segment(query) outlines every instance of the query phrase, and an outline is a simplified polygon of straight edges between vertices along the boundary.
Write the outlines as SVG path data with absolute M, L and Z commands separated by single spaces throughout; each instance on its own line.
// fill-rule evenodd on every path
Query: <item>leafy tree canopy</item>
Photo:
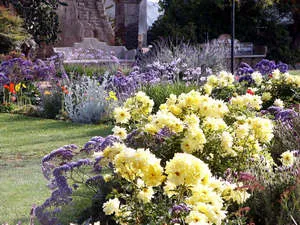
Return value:
M 12 3 L 18 13 L 24 20 L 24 24 L 25 28 L 33 37 L 35 41 L 39 44 L 42 42 L 50 43 L 56 41 L 59 30 L 59 25 L 58 16 L 56 10 L 60 4 L 65 5 L 65 3 L 58 0 L 5 0 Z
M 294 64 L 299 60 L 299 51 L 293 46 L 297 33 L 299 34 L 298 22 L 299 14 L 299 3 L 295 0 L 236 0 L 236 38 L 244 42 L 251 42 L 268 46 L 268 57 L 275 60 L 282 60 Z M 222 33 L 230 33 L 231 29 L 231 0 L 161 0 L 160 5 L 164 13 L 154 24 L 150 32 L 150 39 L 154 40 L 163 37 L 176 37 L 196 43 L 202 43 L 218 37 Z

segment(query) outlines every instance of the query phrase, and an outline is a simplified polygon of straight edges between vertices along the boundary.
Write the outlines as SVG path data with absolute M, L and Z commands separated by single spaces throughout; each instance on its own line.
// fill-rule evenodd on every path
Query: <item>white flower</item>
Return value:
M 273 104 L 275 105 L 273 106 L 279 106 L 277 107 L 283 108 L 284 106 L 284 104 L 282 100 L 280 99 L 276 99 Z
M 293 165 L 294 163 L 294 159 L 295 161 L 293 153 L 291 151 L 287 151 L 281 154 L 281 159 L 280 159 L 283 165 L 288 167 Z
M 111 215 L 115 213 L 116 215 L 120 212 L 119 211 L 120 202 L 118 198 L 113 198 L 115 199 L 110 199 L 106 202 L 103 205 L 103 210 L 105 214 L 106 215 Z
M 121 139 L 125 139 L 127 137 L 127 133 L 126 129 L 118 126 L 116 126 L 111 130 L 113 131 L 115 136 L 119 137 Z

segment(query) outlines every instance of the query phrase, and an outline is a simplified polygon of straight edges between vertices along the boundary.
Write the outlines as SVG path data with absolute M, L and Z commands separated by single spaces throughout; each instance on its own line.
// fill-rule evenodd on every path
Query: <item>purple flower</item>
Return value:
M 3 85 L 9 83 L 9 80 L 7 76 L 5 76 L 5 74 L 0 72 L 0 85 Z
M 264 59 L 262 60 L 256 64 L 255 69 L 259 71 L 260 73 L 264 75 L 268 75 L 271 74 L 274 69 L 276 69 L 276 66 L 274 61 L 270 61 L 266 59 Z
M 281 73 L 286 73 L 288 70 L 288 65 L 284 63 L 280 62 L 276 65 L 277 70 L 278 68 Z
M 249 75 L 253 73 L 254 71 L 252 67 L 246 63 L 242 62 L 239 67 L 237 71 L 237 75 L 240 76 L 245 75 Z
M 254 81 L 251 76 L 252 75 L 243 75 L 245 76 L 241 76 L 238 81 L 241 83 L 241 82 L 245 82 L 249 85 L 252 85 L 250 84 L 254 83 Z

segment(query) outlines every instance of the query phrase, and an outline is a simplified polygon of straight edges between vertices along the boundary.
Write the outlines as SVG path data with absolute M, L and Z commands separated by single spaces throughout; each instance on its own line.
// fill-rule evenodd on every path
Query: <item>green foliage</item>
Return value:
M 64 3 L 58 0 L 33 0 L 25 1 L 9 0 L 15 7 L 18 13 L 24 18 L 25 26 L 26 30 L 32 35 L 35 41 L 39 44 L 43 42 L 50 43 L 54 43 L 57 39 L 57 35 L 59 31 L 59 25 L 58 16 L 56 12 L 59 5 Z
M 165 103 L 170 94 L 180 95 L 182 93 L 187 93 L 191 91 L 192 90 L 197 90 L 198 88 L 197 86 L 193 85 L 187 85 L 184 83 L 178 82 L 180 83 L 168 84 L 161 84 L 144 86 L 142 89 L 154 102 L 153 113 L 154 111 L 154 113 L 158 111 L 161 104 Z
M 18 45 L 18 42 L 22 42 L 28 38 L 28 34 L 26 32 L 23 27 L 23 20 L 19 17 L 15 15 L 12 14 L 7 8 L 3 7 L 0 6 L 0 53 L 7 53 L 12 50 L 12 49 Z
M 106 67 L 96 66 L 88 66 L 77 64 L 67 64 L 63 66 L 67 74 L 76 77 L 85 75 L 89 77 L 92 77 L 98 75 L 98 76 L 104 74 L 107 70 L 107 68 Z
M 14 104 L 8 103 L 2 103 L 0 106 L 0 113 L 8 113 L 14 110 L 15 107 Z
M 58 88 L 53 88 L 49 90 L 44 90 L 43 94 L 42 92 L 41 95 L 41 104 L 40 104 L 42 108 L 42 116 L 46 118 L 55 119 L 60 112 L 62 108 L 62 100 L 63 98 L 61 90 Z
M 278 157 L 284 152 L 288 150 L 292 151 L 298 149 L 300 149 L 300 139 L 299 141 L 300 135 L 300 116 L 298 113 L 298 116 L 297 116 L 291 120 L 290 124 L 284 123 L 283 123 L 279 121 L 276 122 L 276 126 L 274 130 L 274 141 L 271 150 L 272 155 L 274 159 L 276 159 L 280 158 Z M 293 129 L 291 129 L 291 128 L 291 123 L 293 127 Z M 278 159 L 276 162 L 279 163 Z
M 37 107 L 37 106 L 32 105 L 28 104 L 28 105 L 17 106 L 16 109 L 13 110 L 12 113 L 21 114 L 28 116 L 35 116 L 37 117 L 41 115 L 41 114 L 38 108 Z

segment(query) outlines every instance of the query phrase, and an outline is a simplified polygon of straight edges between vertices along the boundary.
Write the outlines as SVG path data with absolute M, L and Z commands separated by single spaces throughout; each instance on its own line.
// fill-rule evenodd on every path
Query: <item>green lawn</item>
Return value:
M 40 204 L 48 197 L 50 193 L 46 186 L 46 181 L 43 177 L 40 167 L 40 161 L 43 156 L 53 150 L 61 146 L 72 143 L 81 146 L 93 136 L 103 136 L 108 134 L 110 130 L 109 126 L 101 125 L 85 125 L 75 124 L 68 122 L 27 117 L 19 115 L 4 114 L 0 113 L 0 224 L 7 222 L 14 225 L 19 221 L 28 225 L 30 208 L 34 204 Z

